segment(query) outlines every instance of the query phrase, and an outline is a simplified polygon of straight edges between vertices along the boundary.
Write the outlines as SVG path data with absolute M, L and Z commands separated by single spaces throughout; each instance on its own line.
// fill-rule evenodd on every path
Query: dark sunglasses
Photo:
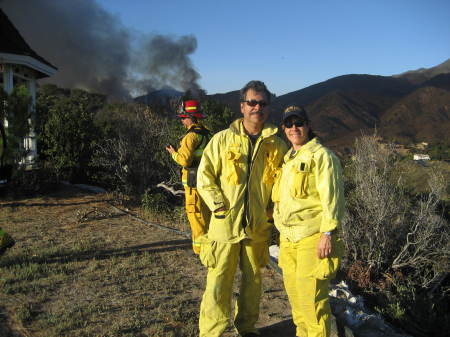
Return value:
M 300 120 L 289 120 L 283 123 L 286 128 L 292 128 L 294 126 L 299 128 L 305 125 L 305 122 Z
M 268 104 L 268 103 L 262 100 L 261 101 L 253 100 L 244 100 L 241 102 L 245 102 L 248 106 L 253 107 L 254 107 L 259 104 L 260 107 L 263 108 L 267 106 Z

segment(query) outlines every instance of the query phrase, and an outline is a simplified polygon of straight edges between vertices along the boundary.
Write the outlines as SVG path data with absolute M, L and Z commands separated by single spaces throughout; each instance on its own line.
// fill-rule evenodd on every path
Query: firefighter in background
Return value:
M 187 131 L 180 143 L 180 146 L 177 151 L 171 144 L 165 148 L 171 155 L 174 161 L 182 167 L 182 182 L 185 189 L 186 209 L 187 216 L 191 227 L 192 234 L 193 250 L 196 254 L 200 254 L 200 244 L 198 240 L 201 236 L 207 233 L 208 226 L 210 218 L 210 211 L 198 194 L 196 186 L 196 180 L 197 170 L 203 151 L 211 137 L 211 132 L 198 121 L 206 116 L 201 112 L 198 100 L 188 100 L 183 103 L 178 116 Z
M 5 180 L 8 178 L 5 172 L 4 157 L 7 144 L 6 134 L 5 129 L 3 125 L 3 121 L 0 120 L 0 131 L 1 135 L 0 140 L 0 180 Z M 0 226 L 0 255 L 2 255 L 7 249 L 12 247 L 16 243 L 13 239 L 8 233 L 4 232 Z

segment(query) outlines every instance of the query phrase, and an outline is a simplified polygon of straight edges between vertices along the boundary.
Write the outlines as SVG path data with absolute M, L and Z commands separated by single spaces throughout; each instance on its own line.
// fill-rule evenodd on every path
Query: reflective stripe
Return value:
M 194 106 L 195 107 L 185 107 L 185 110 L 195 110 L 198 108 Z

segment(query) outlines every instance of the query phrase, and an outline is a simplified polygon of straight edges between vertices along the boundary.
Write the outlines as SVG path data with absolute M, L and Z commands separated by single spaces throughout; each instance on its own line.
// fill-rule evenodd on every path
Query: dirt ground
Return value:
M 142 223 L 116 210 L 109 203 L 109 195 L 93 194 L 70 187 L 64 187 L 46 195 L 27 197 L 2 197 L 0 203 L 0 225 L 15 238 L 17 244 L 0 258 L 0 336 L 46 336 L 198 336 L 197 324 L 200 301 L 205 284 L 206 270 L 192 252 L 190 241 L 186 237 Z M 265 268 L 260 320 L 259 324 L 263 336 L 294 336 L 295 332 L 291 321 L 290 309 L 280 276 L 273 269 Z M 231 327 L 223 336 L 235 336 Z

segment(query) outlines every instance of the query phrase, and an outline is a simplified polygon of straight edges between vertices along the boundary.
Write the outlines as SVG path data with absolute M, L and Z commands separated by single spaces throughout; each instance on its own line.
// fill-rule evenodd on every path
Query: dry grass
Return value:
M 0 222 L 2 227 L 14 236 L 17 244 L 0 259 L 0 336 L 56 336 L 198 336 L 198 310 L 204 286 L 206 271 L 192 252 L 190 241 L 173 233 L 142 224 L 116 211 L 106 203 L 108 196 L 86 194 L 74 189 L 66 188 L 45 196 L 7 198 L 0 201 Z M 265 272 L 265 295 L 261 305 L 261 326 L 270 326 L 266 330 L 268 336 L 282 336 L 291 332 L 288 321 L 290 312 L 280 277 L 268 268 Z M 225 336 L 234 336 L 230 328 Z

